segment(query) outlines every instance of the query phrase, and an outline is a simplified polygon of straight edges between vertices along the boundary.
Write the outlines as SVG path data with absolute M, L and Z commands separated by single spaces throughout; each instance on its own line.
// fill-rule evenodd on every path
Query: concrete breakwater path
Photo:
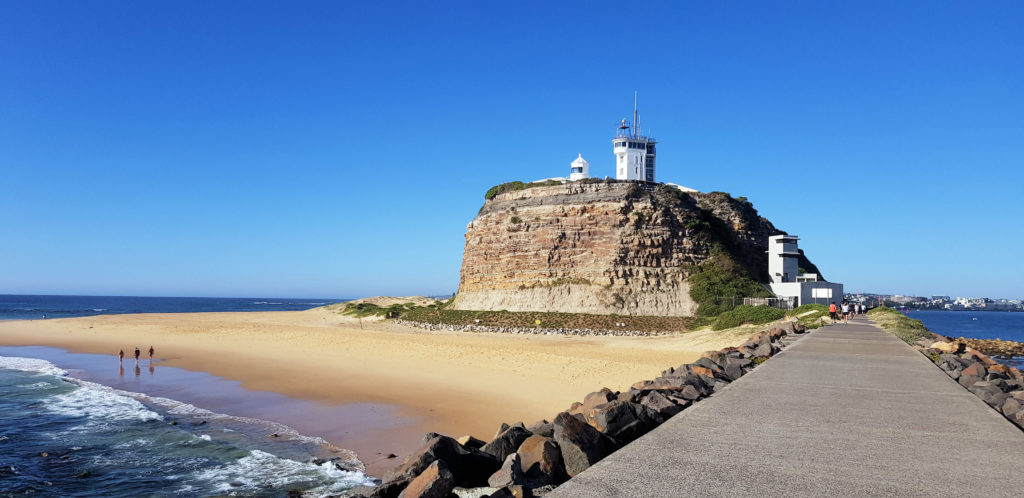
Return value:
M 772 359 L 712 397 L 688 409 L 560 486 L 549 497 L 811 496 L 1024 496 L 1024 433 L 904 342 L 862 318 L 826 327 L 802 337 Z

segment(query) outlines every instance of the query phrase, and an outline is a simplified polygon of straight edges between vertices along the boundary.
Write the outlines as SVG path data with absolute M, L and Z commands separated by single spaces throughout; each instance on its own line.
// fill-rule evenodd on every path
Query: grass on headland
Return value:
M 785 311 L 768 306 L 759 306 L 741 305 L 722 313 L 717 316 L 712 324 L 712 329 L 717 331 L 735 327 L 745 324 L 752 324 L 759 325 L 775 321 L 781 319 L 785 316 Z
M 479 311 L 442 309 L 423 307 L 406 310 L 399 318 L 422 323 L 457 325 L 475 325 L 495 327 L 528 327 L 603 330 L 616 330 L 662 332 L 683 331 L 690 329 L 694 319 L 689 317 L 661 316 L 636 316 L 587 314 L 582 313 L 543 312 Z
M 921 339 L 932 338 L 933 334 L 927 329 L 921 321 L 909 318 L 899 311 L 893 308 L 885 307 L 878 307 L 868 311 L 868 317 L 884 329 L 892 333 L 907 343 L 912 345 Z
M 822 304 L 814 303 L 802 305 L 787 312 L 785 316 L 795 318 L 810 329 L 820 328 L 829 317 L 828 307 Z

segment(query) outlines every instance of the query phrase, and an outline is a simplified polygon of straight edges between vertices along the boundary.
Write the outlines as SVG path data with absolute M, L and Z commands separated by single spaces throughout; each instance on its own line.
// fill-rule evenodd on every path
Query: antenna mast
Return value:
M 634 109 L 633 132 L 633 138 L 636 138 L 638 135 L 637 127 L 638 129 L 638 122 L 637 99 L 637 90 L 634 93 Z

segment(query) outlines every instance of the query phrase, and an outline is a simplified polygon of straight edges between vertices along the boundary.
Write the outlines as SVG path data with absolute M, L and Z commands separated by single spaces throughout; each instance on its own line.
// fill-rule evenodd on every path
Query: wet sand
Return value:
M 156 364 L 212 374 L 233 381 L 246 390 L 276 393 L 295 402 L 266 403 L 253 396 L 251 402 L 224 399 L 213 392 L 204 397 L 200 386 L 189 400 L 166 396 L 215 411 L 276 421 L 294 427 L 305 435 L 320 436 L 338 446 L 356 451 L 371 475 L 380 475 L 396 461 L 385 457 L 391 452 L 401 457 L 418 447 L 422 433 L 434 431 L 456 436 L 468 434 L 489 440 L 501 422 L 532 421 L 552 416 L 601 386 L 621 391 L 636 381 L 653 377 L 666 368 L 694 360 L 701 352 L 739 343 L 746 333 L 695 332 L 661 337 L 571 337 L 445 332 L 432 332 L 375 321 L 350 319 L 322 309 L 294 312 L 107 315 L 67 319 L 0 322 L 0 346 L 47 345 L 85 353 L 109 354 L 114 366 L 118 349 L 125 349 L 127 378 L 133 378 L 134 360 L 129 359 L 136 345 L 145 352 L 151 344 L 156 348 Z

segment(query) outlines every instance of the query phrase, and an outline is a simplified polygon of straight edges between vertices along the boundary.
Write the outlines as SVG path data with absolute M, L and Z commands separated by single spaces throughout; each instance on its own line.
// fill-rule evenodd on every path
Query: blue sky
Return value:
M 567 175 L 569 162 L 582 152 L 595 176 L 612 175 L 611 140 L 618 120 L 630 113 L 634 89 L 639 92 L 642 123 L 659 139 L 658 180 L 748 197 L 779 228 L 801 236 L 801 246 L 830 279 L 844 282 L 848 291 L 1024 297 L 1024 264 L 1020 262 L 1024 139 L 1023 3 L 1011 2 L 548 2 L 34 2 L 5 2 L 0 30 L 0 292 L 220 296 L 354 297 L 374 294 L 449 293 L 456 290 L 465 229 L 494 183 Z

